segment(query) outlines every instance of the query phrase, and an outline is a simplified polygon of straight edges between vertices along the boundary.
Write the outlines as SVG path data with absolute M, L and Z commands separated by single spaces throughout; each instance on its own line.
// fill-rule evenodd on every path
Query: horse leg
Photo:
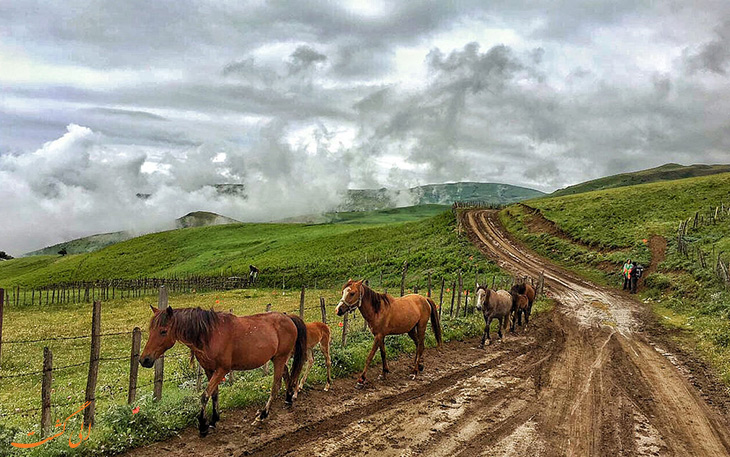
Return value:
M 384 342 L 384 337 L 379 347 L 382 363 L 382 367 L 383 371 L 381 376 L 382 380 L 386 378 L 387 373 L 389 373 L 389 369 L 387 363 L 385 347 Z
M 300 381 L 297 386 L 293 395 L 294 401 L 297 397 L 298 393 L 303 387 L 305 383 L 312 366 L 314 362 L 313 353 L 313 349 L 307 349 L 307 361 Z
M 418 358 L 417 368 L 419 372 L 424 370 L 423 354 L 425 347 L 425 335 L 427 327 L 428 319 L 419 323 L 418 330 L 418 337 L 417 352 Z
M 375 335 L 373 344 L 371 349 L 366 359 L 365 365 L 362 373 L 358 380 L 358 387 L 362 387 L 366 381 L 366 376 L 368 368 L 373 358 L 376 351 L 384 339 L 384 335 L 379 334 Z
M 491 340 L 489 336 L 489 329 L 491 322 L 491 317 L 484 316 L 485 322 L 485 326 L 483 334 L 479 348 L 484 349 L 485 342 L 488 338 L 490 340 L 490 344 L 491 344 Z
M 272 360 L 274 366 L 272 387 L 270 396 L 264 408 L 258 412 L 257 416 L 252 425 L 265 419 L 268 417 L 271 405 L 273 401 L 278 395 L 281 386 L 281 382 L 286 366 L 286 362 L 288 358 L 288 355 L 284 356 L 279 355 L 274 357 Z
M 206 417 L 206 412 L 207 402 L 213 393 L 217 392 L 218 386 L 228 372 L 224 368 L 219 368 L 213 372 L 210 372 L 208 385 L 201 396 L 201 408 L 198 419 L 199 419 L 199 433 L 201 438 L 207 436 L 209 429 L 208 423 Z M 208 374 L 209 370 L 206 370 L 206 374 Z
M 419 345 L 418 334 L 418 327 L 414 325 L 414 328 L 409 331 L 408 335 L 413 341 L 416 349 L 416 353 L 415 357 L 413 375 L 411 375 L 415 377 L 415 373 L 419 372 L 418 371 L 418 349 Z
M 327 374 L 327 381 L 325 386 L 324 391 L 329 391 L 332 382 L 331 373 L 331 366 L 330 351 L 329 353 L 330 347 L 329 340 L 325 343 L 321 343 L 320 346 L 325 358 Z
M 218 406 L 218 400 L 219 390 L 217 386 L 216 389 L 211 398 L 212 400 L 212 415 L 210 424 L 210 428 L 215 428 L 216 424 L 220 418 Z
M 503 323 L 507 321 L 503 321 L 504 319 L 504 317 L 497 317 L 498 323 L 498 334 L 500 341 L 501 341 L 503 337 L 502 330 Z M 490 342 L 491 344 L 491 339 Z

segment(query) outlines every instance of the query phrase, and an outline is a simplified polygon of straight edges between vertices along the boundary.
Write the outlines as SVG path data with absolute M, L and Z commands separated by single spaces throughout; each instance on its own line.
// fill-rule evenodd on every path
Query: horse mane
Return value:
M 213 332 L 223 320 L 230 317 L 231 313 L 220 312 L 213 310 L 204 310 L 199 307 L 191 308 L 173 309 L 171 318 L 168 318 L 168 312 L 160 312 L 151 320 L 150 329 L 159 326 L 164 326 L 169 324 L 171 330 L 175 332 L 176 338 L 182 342 L 191 344 L 197 348 L 201 348 L 208 343 Z
M 384 293 L 379 293 L 362 283 L 363 291 L 363 301 L 369 300 L 372 306 L 375 313 L 378 313 L 382 307 L 391 305 L 391 297 Z

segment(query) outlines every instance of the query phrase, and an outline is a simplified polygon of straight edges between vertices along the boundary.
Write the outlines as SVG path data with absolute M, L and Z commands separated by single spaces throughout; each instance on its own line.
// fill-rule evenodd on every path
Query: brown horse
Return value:
M 327 380 L 324 391 L 328 391 L 332 382 L 331 375 L 331 361 L 329 352 L 330 348 L 331 334 L 329 326 L 322 322 L 306 323 L 307 337 L 307 364 L 303 371 L 301 379 L 294 393 L 293 398 L 296 399 L 299 391 L 303 388 L 309 373 L 314 363 L 313 349 L 319 344 L 325 359 L 327 374 Z
M 513 302 L 513 311 L 511 328 L 511 332 L 514 332 L 516 323 L 522 327 L 522 315 L 525 319 L 525 325 L 522 330 L 526 330 L 527 326 L 529 323 L 529 315 L 528 311 L 529 307 L 529 300 L 527 296 L 522 294 L 512 294 Z
M 531 314 L 531 310 L 536 296 L 536 292 L 533 286 L 529 284 L 525 283 L 519 284 L 514 284 L 510 290 L 510 294 L 512 295 L 513 299 L 513 306 L 512 311 L 515 312 L 515 297 L 519 295 L 525 295 L 528 300 L 528 306 L 526 315 L 526 320 Z M 518 323 L 521 327 L 521 315 Z M 514 324 L 512 329 L 514 331 Z
M 207 436 L 209 429 L 206 413 L 207 400 L 212 397 L 213 409 L 209 427 L 214 427 L 219 418 L 218 407 L 218 385 L 231 370 L 250 370 L 261 366 L 271 360 L 274 366 L 274 375 L 271 393 L 264 409 L 260 410 L 254 423 L 267 418 L 272 402 L 279 392 L 282 376 L 286 379 L 287 386 L 286 403 L 291 404 L 297 381 L 303 365 L 306 348 L 306 326 L 299 317 L 273 312 L 240 317 L 229 313 L 193 308 L 174 310 L 170 306 L 163 311 L 152 308 L 154 315 L 151 320 L 149 330 L 150 335 L 140 359 L 141 366 L 148 368 L 178 341 L 189 347 L 208 377 L 208 385 L 201 397 L 201 408 L 199 416 L 199 432 L 201 437 Z M 290 377 L 285 364 L 293 353 L 292 373 Z
M 388 335 L 402 334 L 407 333 L 416 345 L 416 353 L 412 377 L 414 380 L 418 373 L 424 369 L 423 360 L 423 354 L 426 328 L 430 317 L 433 331 L 440 349 L 442 342 L 441 329 L 437 307 L 431 299 L 415 294 L 411 294 L 398 298 L 376 292 L 360 281 L 354 281 L 350 279 L 343 287 L 342 297 L 337 306 L 336 311 L 337 315 L 341 316 L 358 308 L 374 336 L 373 346 L 367 357 L 363 371 L 358 381 L 358 388 L 366 382 L 367 371 L 378 347 L 380 351 L 383 368 L 383 378 L 389 371 L 386 358 L 384 339 Z
M 485 327 L 482 339 L 481 338 L 480 348 L 484 348 L 485 341 L 488 340 L 491 346 L 491 339 L 489 333 L 492 320 L 495 319 L 499 320 L 498 333 L 500 340 L 503 336 L 502 329 L 506 331 L 512 309 L 512 298 L 509 292 L 502 290 L 495 291 L 486 287 L 487 286 L 477 284 L 477 292 L 476 309 L 482 311 L 485 322 Z

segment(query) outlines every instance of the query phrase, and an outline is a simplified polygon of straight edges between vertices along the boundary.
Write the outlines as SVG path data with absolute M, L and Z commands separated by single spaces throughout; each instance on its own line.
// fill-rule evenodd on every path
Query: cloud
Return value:
M 0 139 L 1 209 L 20 220 L 44 222 L 0 229 L 4 241 L 23 249 L 101 231 L 161 224 L 192 210 L 206 209 L 247 221 L 331 208 L 344 188 L 395 186 L 466 180 L 496 181 L 548 190 L 604 175 L 673 162 L 688 163 L 729 161 L 730 137 L 729 63 L 730 9 L 726 1 L 704 0 L 685 5 L 623 0 L 601 4 L 588 0 L 560 0 L 547 9 L 530 0 L 445 2 L 434 0 L 376 4 L 363 8 L 323 0 L 221 3 L 204 1 L 118 2 L 98 9 L 78 0 L 39 3 L 31 1 L 0 4 L 0 88 Z M 222 199 L 210 185 L 223 182 L 246 184 L 249 200 Z M 138 201 L 136 192 L 152 193 L 150 200 Z

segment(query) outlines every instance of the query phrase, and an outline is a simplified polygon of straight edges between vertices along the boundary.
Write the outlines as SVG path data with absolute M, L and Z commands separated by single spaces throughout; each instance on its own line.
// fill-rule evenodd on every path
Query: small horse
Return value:
M 528 299 L 528 306 L 526 316 L 530 316 L 532 307 L 536 296 L 536 292 L 533 286 L 526 283 L 520 284 L 514 284 L 510 290 L 510 294 L 514 297 L 518 295 L 525 295 Z M 513 311 L 515 311 L 514 307 L 515 303 L 513 301 Z M 522 325 L 520 317 L 519 325 Z
M 307 364 L 303 371 L 301 379 L 293 395 L 293 399 L 296 399 L 299 391 L 303 388 L 309 373 L 314 363 L 313 349 L 319 344 L 325 359 L 327 374 L 327 380 L 324 391 L 328 391 L 331 385 L 331 369 L 330 348 L 331 334 L 329 326 L 322 322 L 306 323 L 307 337 Z
M 412 375 L 412 380 L 424 369 L 423 354 L 427 324 L 430 316 L 433 331 L 439 348 L 442 344 L 442 335 L 437 306 L 431 299 L 417 294 L 411 294 L 398 298 L 376 292 L 361 281 L 354 281 L 350 279 L 343 287 L 342 297 L 336 308 L 337 315 L 341 316 L 358 308 L 374 336 L 373 346 L 367 357 L 363 371 L 358 380 L 357 387 L 362 387 L 366 381 L 367 370 L 378 348 L 380 349 L 383 368 L 383 379 L 389 371 L 386 359 L 384 339 L 386 335 L 402 334 L 407 333 L 416 345 L 416 353 Z
M 500 340 L 503 338 L 502 329 L 506 331 L 512 309 L 512 296 L 505 290 L 501 290 L 495 291 L 486 287 L 487 286 L 477 284 L 477 292 L 476 309 L 482 311 L 485 322 L 485 327 L 479 348 L 484 348 L 485 340 L 489 340 L 491 346 L 491 339 L 489 333 L 491 323 L 493 319 L 499 320 L 498 333 Z
M 193 308 L 175 309 L 168 307 L 163 312 L 151 307 L 154 314 L 150 322 L 149 331 L 150 335 L 140 358 L 140 364 L 147 369 L 178 341 L 188 346 L 204 370 L 209 381 L 201 397 L 201 408 L 199 416 L 199 434 L 204 438 L 219 419 L 218 406 L 218 385 L 231 370 L 250 370 L 260 367 L 271 360 L 274 366 L 274 375 L 270 396 L 264 408 L 258 412 L 255 423 L 267 418 L 272 402 L 280 390 L 282 375 L 287 383 L 286 404 L 291 405 L 297 381 L 304 363 L 307 335 L 305 324 L 299 317 L 272 312 L 246 316 L 236 316 L 229 313 Z M 209 426 L 206 416 L 206 408 L 209 397 L 213 399 L 213 411 Z M 291 377 L 285 364 L 293 353 L 293 359 Z
M 522 330 L 526 330 L 527 326 L 529 323 L 529 300 L 527 296 L 523 294 L 512 294 L 513 304 L 513 311 L 511 328 L 511 332 L 515 332 L 515 324 L 517 323 L 522 327 L 522 322 L 521 318 L 524 314 L 525 321 L 525 325 Z

